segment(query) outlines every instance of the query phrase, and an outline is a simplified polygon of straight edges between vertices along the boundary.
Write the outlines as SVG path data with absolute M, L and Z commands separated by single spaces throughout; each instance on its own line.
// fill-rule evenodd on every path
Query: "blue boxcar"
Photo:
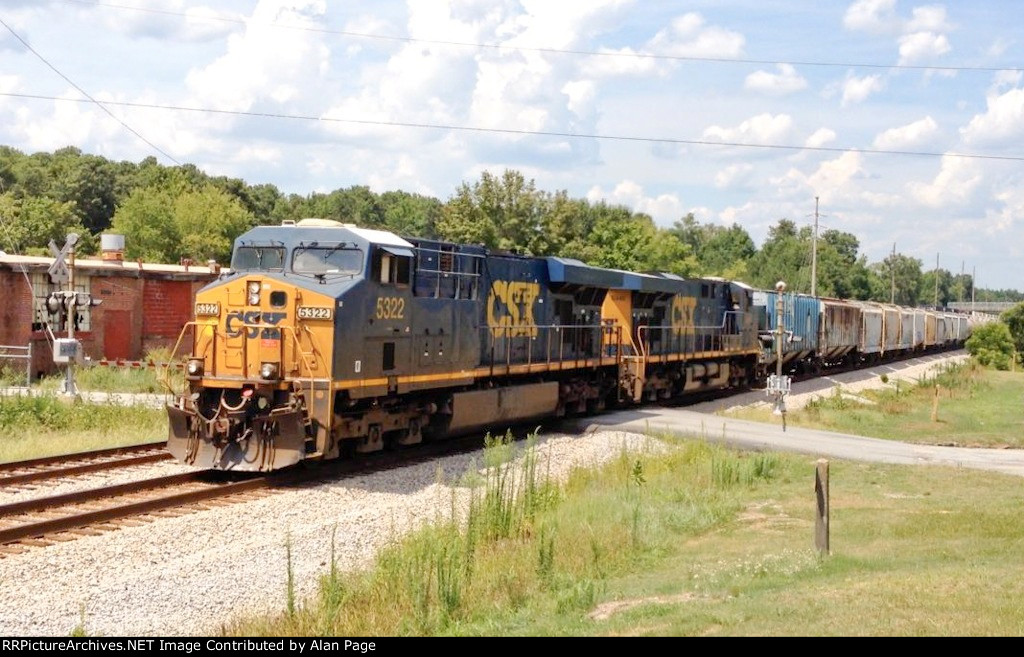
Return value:
M 782 296 L 783 304 L 783 327 L 786 335 L 782 347 L 784 366 L 794 361 L 804 361 L 817 353 L 818 347 L 821 310 L 821 299 L 807 295 L 783 292 Z M 773 291 L 754 291 L 754 304 L 764 306 L 764 311 L 759 324 L 759 333 L 764 347 L 763 364 L 770 372 L 775 370 L 777 358 L 777 349 L 774 345 L 774 334 L 777 324 L 777 303 L 780 293 Z

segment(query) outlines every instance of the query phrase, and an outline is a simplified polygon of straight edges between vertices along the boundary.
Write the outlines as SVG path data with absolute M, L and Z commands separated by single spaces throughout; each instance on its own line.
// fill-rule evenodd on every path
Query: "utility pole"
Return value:
M 964 294 L 964 272 L 965 262 L 966 261 L 962 260 L 961 272 L 961 276 L 959 281 L 958 300 L 962 305 Z
M 971 304 L 972 314 L 975 310 L 975 305 L 976 273 L 976 265 L 972 269 L 971 292 Z
M 891 267 L 890 265 L 891 275 L 891 296 L 890 303 L 895 303 L 895 277 L 896 255 L 896 243 L 894 242 L 892 254 Z
M 939 306 L 938 301 L 938 293 L 939 271 L 939 253 L 937 253 L 936 258 L 935 276 L 935 280 L 934 305 L 937 310 Z
M 815 196 L 815 216 L 812 244 L 811 283 L 810 294 L 812 297 L 816 296 L 816 280 L 817 258 L 818 225 L 819 223 L 819 197 Z

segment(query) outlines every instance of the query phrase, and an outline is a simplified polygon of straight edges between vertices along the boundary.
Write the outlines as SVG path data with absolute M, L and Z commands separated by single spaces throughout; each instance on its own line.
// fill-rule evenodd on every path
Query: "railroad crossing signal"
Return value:
M 63 247 L 59 249 L 54 241 L 50 239 L 49 247 L 54 256 L 55 260 L 48 269 L 49 276 L 52 282 L 62 286 L 68 283 L 70 279 L 70 272 L 66 260 L 67 257 L 79 240 L 79 236 L 76 232 L 67 235 L 65 243 Z

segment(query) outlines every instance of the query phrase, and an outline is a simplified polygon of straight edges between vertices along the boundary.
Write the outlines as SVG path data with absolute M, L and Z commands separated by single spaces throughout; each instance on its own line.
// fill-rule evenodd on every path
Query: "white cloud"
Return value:
M 825 144 L 833 142 L 837 136 L 836 132 L 828 128 L 822 127 L 817 130 L 805 140 L 805 146 L 813 148 L 824 146 Z
M 824 205 L 831 205 L 841 200 L 858 199 L 859 191 L 856 181 L 866 175 L 863 166 L 863 155 L 854 151 L 846 151 L 836 158 L 822 162 L 814 172 L 807 174 L 793 167 L 783 175 L 769 180 L 775 189 L 779 198 L 796 200 L 818 196 Z
M 587 199 L 593 203 L 604 201 L 613 205 L 619 204 L 630 208 L 635 212 L 649 214 L 658 224 L 665 225 L 670 224 L 684 215 L 683 206 L 676 194 L 661 194 L 654 197 L 646 195 L 642 186 L 631 180 L 623 180 L 617 184 L 611 192 L 607 192 L 599 186 L 592 187 L 587 194 Z
M 863 164 L 863 156 L 859 153 L 848 150 L 835 159 L 822 162 L 818 169 L 807 178 L 807 183 L 823 201 L 830 200 L 835 196 L 843 192 L 853 179 L 864 175 Z
M 985 226 L 985 233 L 990 236 L 1009 230 L 1024 217 L 1024 180 L 1018 179 L 1011 184 L 994 191 L 994 196 L 1002 205 L 998 208 L 989 208 L 986 213 Z M 1013 246 L 1020 250 L 1020 244 L 1015 240 Z
M 859 103 L 864 101 L 873 93 L 881 91 L 884 87 L 884 83 L 879 75 L 871 75 L 863 77 L 857 77 L 850 73 L 847 76 L 842 86 L 842 98 L 841 105 L 846 106 L 852 103 Z
M 581 65 L 581 72 L 588 77 L 598 78 L 631 75 L 647 75 L 660 72 L 666 69 L 665 65 L 660 65 L 658 60 L 648 57 L 636 56 L 642 54 L 630 47 L 626 47 L 616 50 L 602 48 L 598 51 L 604 54 L 600 56 L 595 56 L 584 59 Z
M 741 186 L 748 178 L 753 169 L 752 165 L 745 163 L 741 163 L 728 166 L 716 173 L 714 181 L 715 187 L 722 189 L 737 186 Z
M 706 140 L 736 143 L 779 144 L 784 143 L 793 134 L 793 122 L 792 117 L 786 114 L 773 115 L 768 113 L 763 113 L 745 120 L 735 127 L 710 126 L 703 131 L 702 138 Z
M 977 163 L 967 158 L 948 155 L 943 156 L 939 172 L 931 183 L 910 182 L 908 186 L 914 198 L 924 205 L 935 208 L 945 208 L 949 206 L 961 206 L 968 202 L 982 180 L 982 174 Z
M 596 88 L 593 82 L 582 80 L 568 82 L 561 88 L 561 92 L 568 97 L 568 109 L 578 116 L 586 116 L 592 114 L 593 110 L 593 103 L 596 92 Z
M 899 64 L 911 64 L 934 58 L 943 55 L 951 50 L 950 43 L 945 35 L 927 31 L 923 31 L 903 35 L 899 39 Z
M 789 64 L 777 64 L 778 74 L 762 70 L 750 74 L 745 78 L 744 87 L 748 90 L 777 95 L 784 95 L 803 90 L 808 86 L 807 80 L 797 73 L 794 67 Z
M 992 42 L 986 50 L 985 53 L 988 57 L 997 57 L 1002 55 L 1013 42 L 1003 37 L 999 37 L 992 41 Z
M 314 26 L 325 11 L 323 0 L 261 0 L 254 10 L 252 20 L 241 34 L 234 34 L 229 37 L 225 54 L 204 67 L 192 69 L 186 79 L 187 86 L 203 105 L 219 109 L 248 110 L 258 99 L 267 98 L 283 103 L 296 96 L 299 89 L 316 87 L 316 75 L 326 63 L 330 52 L 312 32 L 279 29 L 269 24 L 277 19 L 288 24 Z
M 1024 136 L 1024 88 L 1015 88 L 998 95 L 992 94 L 987 97 L 987 111 L 983 114 L 975 115 L 965 128 L 961 128 L 960 132 L 965 142 L 971 144 L 999 145 L 1011 140 L 1018 140 Z
M 202 5 L 187 6 L 185 0 L 122 0 L 116 12 L 99 6 L 96 10 L 102 21 L 111 31 L 132 36 L 193 42 L 214 40 L 244 29 L 239 23 L 243 19 L 239 14 L 220 10 Z
M 947 23 L 946 8 L 938 5 L 913 7 L 912 18 L 906 25 L 905 32 L 911 32 L 919 31 L 942 32 L 949 31 L 952 27 Z
M 648 46 L 652 52 L 663 55 L 709 57 L 739 57 L 744 53 L 745 38 L 741 33 L 715 26 L 706 26 L 704 18 L 700 14 L 691 12 L 674 18 L 668 27 L 660 31 L 649 41 Z
M 874 148 L 889 150 L 897 150 L 917 146 L 928 142 L 938 132 L 938 125 L 931 116 L 927 116 L 922 119 L 903 126 L 889 129 L 876 136 L 873 143 Z
M 994 92 L 999 92 L 1003 89 L 1009 87 L 1015 87 L 1020 84 L 1021 80 L 1024 79 L 1024 73 L 1019 70 L 1016 71 L 1004 70 L 995 73 L 991 90 Z
M 846 29 L 857 31 L 882 32 L 891 31 L 898 23 L 895 13 L 895 0 L 857 0 L 848 7 L 843 18 L 843 24 Z

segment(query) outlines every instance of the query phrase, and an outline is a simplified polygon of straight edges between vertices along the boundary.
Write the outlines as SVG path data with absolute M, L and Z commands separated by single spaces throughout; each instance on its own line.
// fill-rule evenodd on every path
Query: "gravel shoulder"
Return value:
M 293 490 L 281 491 L 240 504 L 234 504 L 42 548 L 0 559 L 0 635 L 67 635 L 85 617 L 85 630 L 92 635 L 198 635 L 219 633 L 221 626 L 237 616 L 277 612 L 285 607 L 287 570 L 285 545 L 290 542 L 297 593 L 302 600 L 315 592 L 319 578 L 330 565 L 332 533 L 335 537 L 335 559 L 342 570 L 368 567 L 379 549 L 410 529 L 459 507 L 469 490 L 447 482 L 461 482 L 464 474 L 481 468 L 479 451 Z M 580 436 L 553 434 L 540 443 L 540 465 L 560 480 L 576 466 L 595 466 L 618 456 L 625 449 L 652 449 L 662 444 L 628 429 L 608 427 Z M 967 357 L 963 353 L 925 357 L 796 384 L 788 402 L 791 409 L 817 395 L 830 394 L 837 383 L 852 394 L 869 387 L 883 386 L 880 375 L 913 381 L 938 367 Z M 763 391 L 754 391 L 722 400 L 692 405 L 686 410 L 710 413 L 767 401 Z M 99 483 L 96 476 L 51 487 L 0 495 L 0 502 L 56 494 Z M 162 463 L 124 473 L 102 475 L 105 484 L 188 469 L 172 463 Z
M 445 514 L 469 493 L 467 488 L 442 482 L 460 482 L 464 473 L 479 470 L 482 456 L 477 452 L 273 494 L 249 501 L 89 537 L 0 559 L 0 634 L 7 636 L 36 635 L 67 635 L 85 617 L 85 630 L 91 635 L 198 635 L 219 633 L 221 625 L 240 615 L 272 613 L 285 607 L 287 571 L 285 545 L 290 541 L 297 594 L 301 600 L 315 592 L 319 577 L 329 567 L 332 533 L 335 537 L 335 559 L 342 570 L 368 567 L 378 550 L 408 530 Z M 561 480 L 576 466 L 595 466 L 618 456 L 625 449 L 655 449 L 660 443 L 641 435 L 609 430 L 585 436 L 551 435 L 539 444 L 539 467 Z

